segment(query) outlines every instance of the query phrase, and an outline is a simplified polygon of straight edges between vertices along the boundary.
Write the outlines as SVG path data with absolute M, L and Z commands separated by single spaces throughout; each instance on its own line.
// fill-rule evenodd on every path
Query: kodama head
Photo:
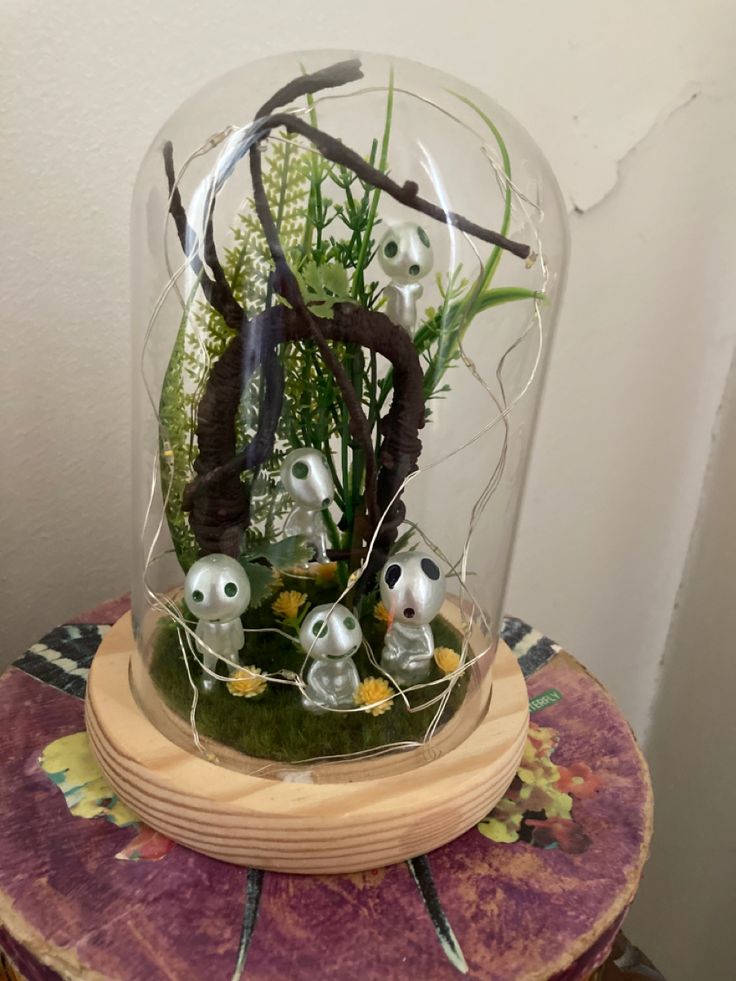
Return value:
M 247 574 L 237 560 L 224 554 L 217 553 L 208 555 L 198 560 L 190 567 L 185 580 L 185 600 L 192 613 L 200 620 L 213 621 L 229 621 L 240 617 L 247 609 L 250 601 L 251 591 L 250 584 Z
M 438 613 L 444 600 L 446 585 L 444 576 L 435 558 L 424 552 L 404 552 L 392 556 L 384 566 L 380 574 L 380 592 L 382 601 L 392 619 L 406 624 L 427 625 Z
M 309 447 L 292 450 L 285 458 L 281 467 L 281 481 L 287 493 L 295 503 L 307 510 L 320 510 L 329 506 L 332 502 L 335 490 L 331 474 L 324 456 L 319 450 Z
M 432 269 L 434 258 L 430 239 L 422 226 L 415 222 L 407 221 L 388 228 L 380 242 L 378 250 L 378 257 L 381 268 L 391 281 L 400 285 L 408 285 L 426 276 Z
M 356 616 L 342 604 L 324 604 L 313 609 L 305 619 L 300 629 L 299 640 L 305 652 L 315 659 L 328 661 L 341 659 L 353 655 L 359 648 L 363 639 L 362 631 Z

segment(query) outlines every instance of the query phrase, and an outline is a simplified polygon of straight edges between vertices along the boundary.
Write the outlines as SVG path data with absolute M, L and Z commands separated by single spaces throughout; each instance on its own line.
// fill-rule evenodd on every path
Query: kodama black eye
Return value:
M 309 468 L 307 464 L 302 461 L 297 461 L 292 467 L 292 473 L 295 477 L 299 479 L 303 479 L 307 477 L 309 472 Z
M 351 617 L 349 616 L 344 619 L 344 626 L 349 630 L 355 629 L 356 625 L 356 621 Z
M 401 577 L 402 571 L 401 566 L 397 564 L 391 564 L 385 572 L 384 579 L 389 588 L 393 588 Z
M 312 632 L 314 636 L 319 638 L 327 636 L 327 626 L 323 620 L 319 620 L 312 626 Z
M 237 595 L 238 591 L 237 584 L 233 582 L 227 582 L 224 587 L 224 591 L 227 596 L 232 598 Z
M 201 602 L 204 598 L 203 593 L 197 589 L 192 592 L 192 599 L 197 603 Z
M 423 558 L 421 561 L 421 567 L 429 579 L 436 581 L 440 576 L 440 571 L 438 567 L 431 559 Z
M 396 242 L 392 240 L 387 243 L 384 248 L 384 253 L 388 258 L 392 258 L 396 256 L 398 251 L 398 246 Z

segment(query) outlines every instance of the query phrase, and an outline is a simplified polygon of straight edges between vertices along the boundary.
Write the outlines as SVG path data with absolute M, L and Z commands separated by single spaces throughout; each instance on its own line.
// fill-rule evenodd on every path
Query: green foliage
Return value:
M 250 604 L 251 609 L 257 609 L 270 597 L 274 579 L 270 566 L 253 561 L 241 560 L 241 564 L 248 577 L 251 591 Z
M 333 308 L 336 303 L 352 302 L 352 296 L 349 290 L 348 274 L 344 266 L 333 260 L 319 266 L 312 257 L 308 257 L 300 268 L 295 273 L 303 298 L 312 311 L 318 316 L 333 319 Z
M 305 302 L 317 316 L 332 318 L 335 304 L 350 302 L 374 309 L 382 304 L 380 283 L 367 280 L 366 272 L 375 254 L 381 193 L 348 170 L 324 159 L 295 134 L 271 138 L 263 147 L 263 184 L 287 259 L 296 276 Z M 312 341 L 283 345 L 278 354 L 284 370 L 286 394 L 272 458 L 257 473 L 243 475 L 251 484 L 251 518 L 243 551 L 249 562 L 258 557 L 254 573 L 264 591 L 263 562 L 279 563 L 266 550 L 276 541 L 290 504 L 279 483 L 279 467 L 288 450 L 310 445 L 322 450 L 334 476 L 339 522 L 325 515 L 333 549 L 352 550 L 359 544 L 356 535 L 364 512 L 365 452 L 351 437 L 348 413 L 339 388 Z M 234 335 L 220 315 L 201 299 L 196 284 L 187 300 L 163 386 L 160 407 L 161 431 L 161 478 L 167 517 L 177 554 L 185 570 L 197 556 L 197 547 L 180 504 L 186 485 L 192 478 L 196 454 L 196 412 L 212 368 Z M 463 275 L 462 266 L 436 281 L 442 303 L 426 310 L 413 338 L 423 366 L 425 400 L 443 397 L 451 389 L 445 376 L 459 357 L 464 336 L 477 314 L 506 303 L 536 300 L 541 294 L 519 287 L 492 285 L 502 253 L 495 247 L 474 281 Z M 232 233 L 232 244 L 224 253 L 223 269 L 235 295 L 251 318 L 282 298 L 271 295 L 270 276 L 273 265 L 263 231 L 251 201 L 247 204 Z M 332 346 L 361 402 L 379 448 L 378 421 L 393 393 L 393 371 L 379 365 L 376 355 L 354 344 Z M 262 393 L 258 370 L 246 385 L 237 422 L 237 445 L 244 445 L 254 435 Z M 372 141 L 366 158 L 382 172 L 388 172 L 395 86 L 389 77 L 383 134 Z M 511 179 L 510 159 L 499 128 L 466 97 L 457 96 L 486 124 L 498 145 L 504 170 Z M 511 187 L 506 185 L 501 233 L 507 234 L 511 216 Z M 311 123 L 319 124 L 312 96 L 308 98 Z M 348 568 L 340 568 L 343 582 Z
M 265 541 L 248 552 L 248 559 L 264 558 L 270 565 L 279 570 L 287 569 L 293 566 L 302 564 L 312 558 L 312 549 L 309 544 L 307 536 L 301 535 L 295 535 L 276 541 Z

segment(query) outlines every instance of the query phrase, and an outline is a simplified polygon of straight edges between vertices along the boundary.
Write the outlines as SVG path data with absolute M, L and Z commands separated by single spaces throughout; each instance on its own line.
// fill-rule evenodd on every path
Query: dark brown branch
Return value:
M 531 251 L 529 246 L 509 239 L 499 233 L 485 228 L 455 212 L 446 211 L 439 206 L 419 196 L 417 183 L 407 180 L 402 186 L 363 159 L 360 155 L 337 139 L 312 126 L 301 118 L 288 113 L 279 113 L 260 119 L 255 125 L 255 138 L 263 141 L 271 130 L 283 127 L 289 132 L 296 132 L 308 139 L 325 158 L 347 168 L 368 184 L 385 192 L 399 202 L 439 222 L 450 225 L 474 237 L 510 252 L 523 259 L 527 259 Z
M 379 514 L 386 512 L 376 543 L 376 549 L 368 576 L 383 563 L 404 517 L 405 509 L 397 493 L 405 480 L 416 468 L 421 448 L 418 432 L 424 422 L 423 376 L 417 352 L 408 334 L 394 325 L 383 313 L 348 304 L 336 304 L 333 319 L 317 318 L 320 332 L 326 341 L 360 345 L 385 357 L 393 365 L 395 385 L 393 403 L 378 425 L 382 437 L 379 453 L 380 466 L 376 485 Z M 264 311 L 251 321 L 248 332 L 259 341 L 251 346 L 248 359 L 244 362 L 242 339 L 237 337 L 232 340 L 214 368 L 201 403 L 200 423 L 213 415 L 220 418 L 231 410 L 224 380 L 240 373 L 242 384 L 246 384 L 252 373 L 274 356 L 274 350 L 279 344 L 312 339 L 310 327 L 294 309 L 279 305 Z M 254 449 L 257 438 L 238 452 L 233 452 L 216 465 L 211 454 L 197 463 L 198 476 L 186 488 L 186 506 L 190 513 L 190 525 L 200 544 L 212 538 L 211 517 L 214 503 L 237 482 L 243 487 L 239 474 L 253 467 L 253 459 L 267 459 L 273 451 L 275 426 L 270 444 L 262 443 Z M 207 445 L 215 449 L 208 437 Z
M 360 60 L 352 59 L 337 63 L 311 73 L 301 75 L 292 80 L 275 93 L 259 110 L 256 115 L 256 119 L 269 115 L 276 109 L 284 106 L 308 94 L 314 94 L 327 88 L 335 88 L 363 78 Z
M 207 273 L 197 251 L 197 237 L 189 224 L 176 181 L 172 144 L 169 140 L 163 146 L 163 157 L 169 192 L 169 211 L 174 221 L 182 248 L 192 270 L 199 279 L 204 295 L 213 308 L 221 314 L 226 323 L 232 330 L 240 331 L 247 318 L 243 309 L 235 298 L 219 261 L 214 243 L 212 221 L 212 208 L 207 222 L 204 247 L 206 261 L 214 276 L 214 281 Z
M 320 322 L 307 307 L 296 278 L 287 261 L 263 184 L 260 152 L 257 142 L 250 149 L 250 166 L 255 208 L 275 265 L 274 286 L 277 292 L 287 300 L 306 328 L 308 338 L 314 341 L 323 360 L 331 372 L 339 388 L 349 416 L 350 433 L 360 444 L 364 454 L 365 466 L 365 498 L 368 515 L 375 526 L 379 518 L 377 495 L 377 469 L 370 424 L 364 412 L 360 399 L 343 366 L 327 343 L 320 328 Z

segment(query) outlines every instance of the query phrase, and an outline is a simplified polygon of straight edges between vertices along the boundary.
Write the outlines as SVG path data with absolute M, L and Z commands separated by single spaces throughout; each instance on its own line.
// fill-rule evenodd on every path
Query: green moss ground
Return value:
M 436 705 L 417 713 L 408 713 L 400 699 L 395 699 L 391 710 L 377 717 L 364 713 L 339 714 L 335 713 L 315 714 L 303 709 L 298 691 L 294 686 L 270 683 L 262 696 L 250 699 L 231 695 L 224 683 L 218 683 L 213 693 L 200 693 L 197 710 L 197 723 L 200 733 L 251 756 L 284 762 L 363 751 L 394 742 L 421 740 L 436 710 Z M 155 643 L 151 666 L 152 678 L 167 705 L 185 720 L 189 719 L 192 693 L 179 645 L 175 624 L 163 621 Z M 300 649 L 276 634 L 246 634 L 246 642 L 240 658 L 244 665 L 254 665 L 269 673 L 284 669 L 299 671 L 304 657 Z M 334 585 L 325 587 L 284 576 L 284 589 L 297 589 L 308 594 L 311 605 L 332 602 L 337 596 Z M 446 646 L 460 652 L 462 637 L 443 617 L 437 617 L 432 624 L 436 646 Z M 384 628 L 374 620 L 372 602 L 361 619 L 361 625 L 376 657 L 380 657 Z M 244 618 L 244 627 L 282 626 L 272 613 L 270 599 L 257 609 L 248 611 Z M 467 682 L 464 677 L 456 684 L 445 712 L 445 722 L 453 715 L 464 698 Z M 353 658 L 361 678 L 378 675 L 362 648 Z M 407 696 L 413 704 L 419 704 L 443 690 L 440 685 Z M 441 677 L 439 670 L 433 665 L 430 681 Z

